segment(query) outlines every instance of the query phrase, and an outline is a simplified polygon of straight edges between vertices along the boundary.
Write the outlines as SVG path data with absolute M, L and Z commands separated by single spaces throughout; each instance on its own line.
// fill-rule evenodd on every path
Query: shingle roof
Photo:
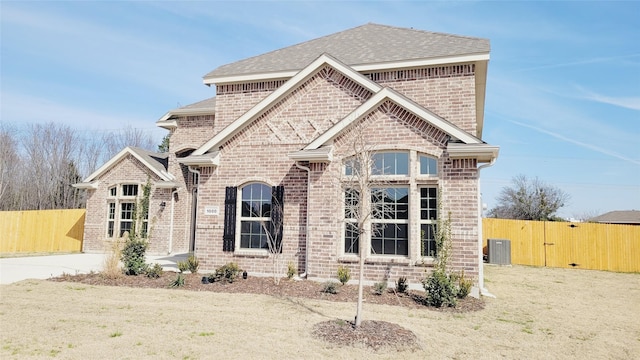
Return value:
M 369 23 L 361 26 L 246 59 L 218 67 L 204 76 L 205 79 L 210 78 L 299 70 L 303 68 L 323 53 L 330 54 L 349 66 L 432 58 L 488 53 L 490 49 L 489 40 L 485 39 L 424 31 Z
M 592 222 L 604 223 L 621 224 L 640 224 L 640 211 L 636 210 L 631 210 L 627 211 L 612 211 L 590 219 L 587 221 Z
M 146 160 L 147 164 L 152 167 L 159 172 L 163 172 L 167 171 L 168 167 L 168 153 L 162 153 L 152 152 L 141 148 L 135 147 L 129 147 L 129 149 L 137 154 L 145 160 Z
M 179 108 L 179 110 L 203 109 L 214 109 L 215 107 L 216 98 L 212 97 L 201 101 L 184 106 Z

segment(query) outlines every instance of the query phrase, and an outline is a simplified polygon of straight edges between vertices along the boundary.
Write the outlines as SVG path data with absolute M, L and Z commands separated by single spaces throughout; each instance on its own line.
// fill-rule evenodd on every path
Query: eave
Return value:
M 499 151 L 499 146 L 490 145 L 485 143 L 475 144 L 453 143 L 448 143 L 447 150 L 451 159 L 475 159 L 479 162 L 490 162 L 498 158 Z
M 156 122 L 156 126 L 169 130 L 177 128 L 177 123 L 176 118 L 183 116 L 194 116 L 211 115 L 215 114 L 215 108 L 200 108 L 196 109 L 175 109 L 168 112 L 164 115 Z
M 213 166 L 217 167 L 220 163 L 220 155 L 218 151 L 201 155 L 192 155 L 182 158 L 177 159 L 178 162 L 187 166 L 195 166 L 208 167 Z
M 333 146 L 325 146 L 317 149 L 307 150 L 303 150 L 296 152 L 288 154 L 289 158 L 295 161 L 307 161 L 313 163 L 330 163 L 333 159 Z
M 354 70 L 361 73 L 423 67 L 429 66 L 477 62 L 487 62 L 490 57 L 488 52 L 482 53 L 463 55 L 418 59 L 414 59 L 399 61 L 364 64 L 359 64 L 347 65 Z M 272 72 L 242 74 L 225 76 L 219 76 L 205 77 L 203 81 L 205 85 L 239 83 L 280 80 L 283 79 L 288 79 L 299 73 L 301 69 L 288 70 Z
M 98 189 L 98 187 L 97 183 L 93 182 L 82 182 L 80 183 L 72 184 L 72 187 L 79 189 L 86 190 L 94 190 Z

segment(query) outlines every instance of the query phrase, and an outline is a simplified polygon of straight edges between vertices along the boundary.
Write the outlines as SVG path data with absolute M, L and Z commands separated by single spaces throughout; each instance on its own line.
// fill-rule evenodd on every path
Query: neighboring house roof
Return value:
M 168 129 L 177 127 L 177 123 L 173 118 L 180 116 L 187 116 L 208 115 L 215 114 L 215 106 L 216 98 L 213 97 L 169 111 L 160 118 L 156 123 L 157 126 Z
M 590 219 L 589 218 L 588 222 L 606 223 L 617 224 L 629 224 L 640 225 L 640 211 L 636 210 L 630 210 L 626 211 L 612 211 Z
M 84 179 L 82 183 L 74 184 L 75 187 L 80 188 L 95 188 L 95 182 L 99 177 L 125 157 L 129 155 L 133 156 L 160 178 L 164 182 L 156 183 L 156 186 L 165 187 L 171 187 L 175 185 L 173 182 L 174 176 L 167 172 L 168 162 L 168 153 L 157 153 L 135 147 L 127 147 L 116 155 L 86 178 Z
M 488 60 L 490 48 L 488 39 L 469 37 L 368 23 L 364 25 L 281 49 L 218 67 L 204 76 L 204 84 L 232 82 L 242 80 L 244 76 L 249 80 L 290 77 L 305 67 L 322 53 L 329 53 L 357 71 L 370 71 L 391 68 L 418 66 L 420 62 L 429 59 L 436 59 L 438 63 L 483 60 Z

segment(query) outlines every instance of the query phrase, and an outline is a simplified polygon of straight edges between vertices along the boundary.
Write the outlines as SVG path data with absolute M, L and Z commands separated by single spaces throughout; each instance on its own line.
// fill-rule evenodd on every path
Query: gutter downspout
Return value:
M 484 272 L 483 249 L 483 237 L 482 214 L 482 204 L 480 186 L 480 170 L 487 168 L 494 165 L 496 158 L 492 158 L 490 162 L 486 164 L 482 165 L 477 168 L 478 174 L 477 199 L 478 197 L 478 231 L 479 265 L 479 270 L 478 285 L 480 294 L 488 297 L 495 298 L 496 296 L 490 293 L 484 286 Z
M 308 276 L 309 252 L 309 196 L 311 187 L 310 178 L 310 168 L 300 165 L 298 161 L 296 161 L 295 164 L 296 167 L 307 172 L 307 186 L 306 213 L 305 236 L 305 268 L 303 273 L 298 276 L 301 278 L 305 278 Z
M 192 166 L 188 166 L 188 171 L 196 175 L 197 175 L 197 182 L 194 182 L 193 187 L 194 185 L 194 189 L 198 190 L 199 188 L 199 184 L 201 175 L 199 170 L 192 168 Z M 191 215 L 191 218 L 195 220 L 193 225 L 192 223 L 192 225 L 194 230 L 193 234 L 194 248 L 194 254 L 195 252 L 195 233 L 196 225 L 195 223 L 197 220 L 197 208 L 195 209 L 196 213 L 195 219 L 193 215 Z M 196 198 L 199 196 L 199 191 L 196 191 Z M 189 232 L 189 237 L 192 235 L 191 234 L 191 229 Z M 192 199 L 192 205 L 193 203 L 195 199 Z M 191 239 L 189 238 L 189 244 L 190 244 Z
M 170 226 L 169 243 L 168 254 L 172 254 L 173 231 L 174 225 L 174 212 L 175 196 L 180 188 L 177 188 L 171 192 L 171 207 Z

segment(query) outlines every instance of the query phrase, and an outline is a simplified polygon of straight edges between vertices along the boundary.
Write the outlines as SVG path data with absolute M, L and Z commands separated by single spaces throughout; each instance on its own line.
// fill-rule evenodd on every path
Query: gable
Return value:
M 371 150 L 398 150 L 417 149 L 439 158 L 446 147 L 449 135 L 440 129 L 418 117 L 392 101 L 386 100 L 377 107 L 361 117 L 350 126 L 339 133 L 331 141 L 331 146 L 337 154 L 346 155 L 352 155 L 353 144 L 359 142 L 358 138 L 364 139 Z M 328 148 L 323 146 L 318 149 Z
M 324 151 L 317 151 L 323 148 L 332 148 L 335 140 L 352 130 L 354 126 L 360 124 L 365 120 L 385 114 L 387 118 L 394 117 L 403 126 L 424 138 L 439 146 L 446 146 L 447 150 L 452 158 L 475 158 L 482 162 L 495 160 L 498 153 L 498 147 L 486 144 L 479 139 L 389 88 L 384 88 L 332 127 L 301 150 L 288 156 L 294 160 L 317 161 L 331 161 L 332 156 L 331 149 Z M 407 138 L 397 133 L 386 134 L 383 143 L 406 144 Z M 376 136 L 375 132 L 370 134 L 363 134 L 372 138 Z
M 94 183 L 104 176 L 118 167 L 125 161 L 132 161 L 138 164 L 140 169 L 146 174 L 148 174 L 164 183 L 171 185 L 174 178 L 171 174 L 167 172 L 168 160 L 168 155 L 151 152 L 143 149 L 131 147 L 126 147 L 86 178 L 81 183 L 73 185 L 78 188 L 95 188 Z
M 253 123 L 221 145 L 226 148 L 242 139 L 242 143 L 275 145 L 294 144 L 303 147 L 330 128 L 347 114 L 365 102 L 372 94 L 344 75 L 329 66 L 325 66 L 312 77 L 295 89 L 286 97 L 265 111 Z
M 305 147 L 305 150 L 317 149 L 322 146 L 329 145 L 335 137 L 368 114 L 373 111 L 386 102 L 392 103 L 439 129 L 453 138 L 461 141 L 465 143 L 481 143 L 482 141 L 474 136 L 464 131 L 458 127 L 401 95 L 389 88 L 384 88 L 326 132 Z
M 248 126 L 255 125 L 255 120 L 265 115 L 266 112 L 272 110 L 280 103 L 286 100 L 300 88 L 304 88 L 307 82 L 317 76 L 321 72 L 326 71 L 327 79 L 337 76 L 342 84 L 351 84 L 347 86 L 352 89 L 357 89 L 357 98 L 364 98 L 375 92 L 380 91 L 380 86 L 345 65 L 336 59 L 327 54 L 323 54 L 279 88 L 273 92 L 244 114 L 222 130 L 211 139 L 193 153 L 193 155 L 202 155 L 208 152 L 218 150 L 222 145 L 235 136 Z

